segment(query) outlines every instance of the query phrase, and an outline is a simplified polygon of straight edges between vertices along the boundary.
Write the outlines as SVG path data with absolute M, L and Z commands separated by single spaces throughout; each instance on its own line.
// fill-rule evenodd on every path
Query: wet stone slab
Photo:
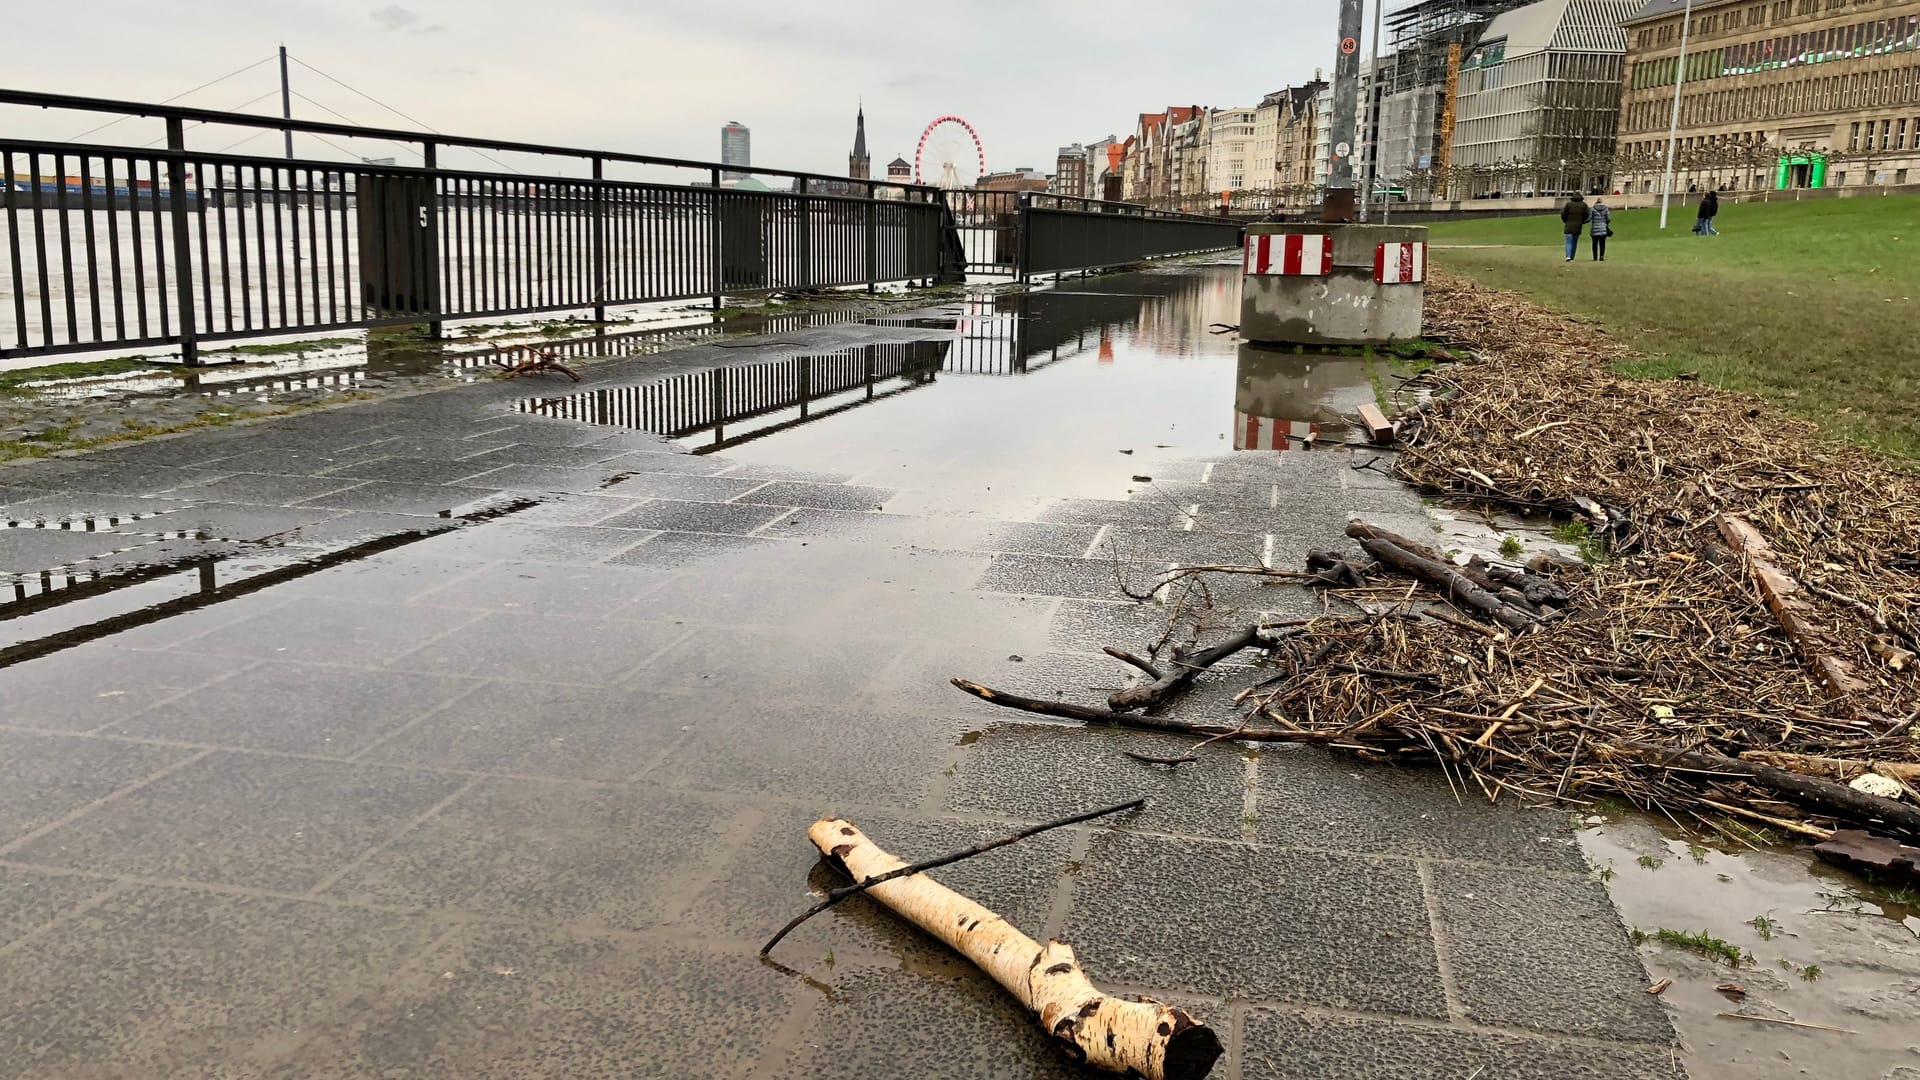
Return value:
M 108 890 L 113 883 L 96 877 L 53 873 L 21 867 L 0 867 L 0 950 L 46 926 L 81 903 Z
M 1367 857 L 1279 850 L 1235 843 L 1111 832 L 1095 836 L 1077 881 L 1065 932 L 1096 982 L 1103 980 L 1167 991 L 1278 1001 L 1445 1019 L 1447 1010 L 1418 873 L 1408 862 Z
M 1330 1014 L 1261 1009 L 1252 1012 L 1246 1020 L 1240 1075 L 1246 1080 L 1399 1080 L 1406 1077 L 1495 1077 L 1512 1080 L 1679 1080 L 1685 1076 L 1665 1046 L 1572 1044 L 1545 1039 Z
M 60 933 L 42 935 L 9 954 L 0 968 L 0 995 L 10 1006 L 0 1012 L 0 1077 L 261 1075 L 288 1045 L 296 1045 L 338 1008 L 373 990 L 408 955 L 439 931 L 428 918 L 279 899 L 139 886 L 127 888 L 67 924 Z
M 1274 748 L 1263 757 L 1259 798 L 1258 837 L 1264 842 L 1291 846 L 1404 855 L 1427 855 L 1580 873 L 1587 867 L 1564 814 L 1507 805 L 1494 807 L 1477 791 L 1456 794 L 1440 771 L 1432 767 L 1376 765 L 1308 748 Z M 1394 807 L 1392 815 L 1381 815 L 1382 805 Z
M 216 752 L 173 771 L 21 846 L 9 856 L 22 862 L 173 880 L 184 879 L 293 892 L 312 888 L 463 786 L 463 777 L 273 756 Z
M 1627 934 L 1603 887 L 1589 875 L 1569 875 L 1464 864 L 1435 863 L 1432 868 L 1441 920 L 1456 984 L 1469 1016 L 1480 1023 L 1594 1037 L 1656 1041 L 1667 1038 L 1671 1029 L 1657 998 L 1643 992 L 1648 978 L 1636 956 L 1619 948 Z
M 0 848 L 18 844 L 22 839 L 191 757 L 192 751 L 184 748 L 130 744 L 52 734 L 0 731 L 0 786 L 7 794 L 0 802 Z
M 475 784 L 438 811 L 366 857 L 326 890 L 330 896 L 357 902 L 463 911 L 548 924 L 585 920 L 596 926 L 633 930 L 654 929 L 685 900 L 684 879 L 699 866 L 736 810 L 722 801 L 677 792 L 492 777 Z
M 792 1008 L 802 985 L 747 957 L 721 955 L 655 943 L 536 925 L 480 924 L 464 927 L 424 953 L 402 979 L 338 1012 L 310 1041 L 286 1057 L 271 1074 L 278 1080 L 352 1080 L 372 1076 L 424 1077 L 445 1080 L 518 1080 L 533 1076 L 598 1077 L 741 1077 Z M 647 1031 L 678 1034 L 663 1038 L 638 1036 Z

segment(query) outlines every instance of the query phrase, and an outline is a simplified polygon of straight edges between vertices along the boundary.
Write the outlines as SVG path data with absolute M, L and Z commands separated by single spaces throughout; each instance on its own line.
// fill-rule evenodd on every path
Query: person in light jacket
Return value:
M 1577 248 L 1578 239 L 1588 220 L 1590 211 L 1582 195 L 1575 193 L 1561 210 L 1561 217 L 1565 239 L 1565 262 L 1573 261 Z
M 1592 256 L 1593 261 L 1605 261 L 1607 241 L 1611 234 L 1610 222 L 1611 208 L 1607 206 L 1602 198 L 1595 201 L 1589 213 L 1589 223 L 1591 236 Z

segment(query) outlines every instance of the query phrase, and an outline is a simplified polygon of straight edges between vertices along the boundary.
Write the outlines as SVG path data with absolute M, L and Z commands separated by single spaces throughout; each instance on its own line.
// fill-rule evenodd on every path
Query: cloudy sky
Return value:
M 15 88 L 150 101 L 167 99 L 272 53 L 283 42 L 297 59 L 441 131 L 701 159 L 717 158 L 719 125 L 735 119 L 751 127 L 755 165 L 844 173 L 856 103 L 864 100 L 875 170 L 898 153 L 910 158 L 920 129 L 935 116 L 954 112 L 971 120 L 984 139 L 990 168 L 1032 166 L 1049 172 L 1057 145 L 1131 131 L 1136 114 L 1175 104 L 1237 105 L 1333 64 L 1335 0 L 1145 2 L 1141 0 L 964 0 L 935 4 L 846 0 L 822 5 L 773 0 L 389 0 L 178 4 L 99 0 L 81 7 L 35 1 L 13 6 L 5 20 L 12 43 L 0 82 Z M 363 124 L 414 126 L 299 64 L 293 66 L 296 117 L 334 119 L 327 108 Z M 268 62 L 180 100 L 206 108 L 277 112 L 277 66 Z M 0 109 L 0 134 L 68 139 L 100 121 L 88 116 Z M 132 121 L 92 137 L 139 144 L 159 134 L 158 126 Z M 189 137 L 195 149 L 219 150 L 248 133 L 205 128 Z M 276 153 L 278 136 L 268 134 L 237 146 L 234 152 Z M 338 159 L 341 153 L 300 136 L 298 155 Z

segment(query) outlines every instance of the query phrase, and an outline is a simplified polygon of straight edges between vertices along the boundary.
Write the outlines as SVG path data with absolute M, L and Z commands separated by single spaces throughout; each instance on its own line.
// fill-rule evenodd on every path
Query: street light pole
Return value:
M 1674 168 L 1677 127 L 1680 113 L 1682 90 L 1685 77 L 1686 53 L 1690 28 L 1690 14 L 1693 0 L 1685 0 L 1679 56 L 1677 62 L 1674 93 L 1670 116 L 1669 136 L 1667 141 L 1665 170 L 1659 227 L 1663 230 L 1667 227 L 1670 200 L 1674 181 Z

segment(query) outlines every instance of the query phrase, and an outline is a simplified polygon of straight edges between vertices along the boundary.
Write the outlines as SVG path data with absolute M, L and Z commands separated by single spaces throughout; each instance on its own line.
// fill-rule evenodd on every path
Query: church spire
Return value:
M 849 177 L 856 179 L 868 179 L 870 174 L 870 160 L 867 149 L 864 119 L 864 108 L 862 103 L 858 108 L 856 120 L 856 134 L 849 160 Z

